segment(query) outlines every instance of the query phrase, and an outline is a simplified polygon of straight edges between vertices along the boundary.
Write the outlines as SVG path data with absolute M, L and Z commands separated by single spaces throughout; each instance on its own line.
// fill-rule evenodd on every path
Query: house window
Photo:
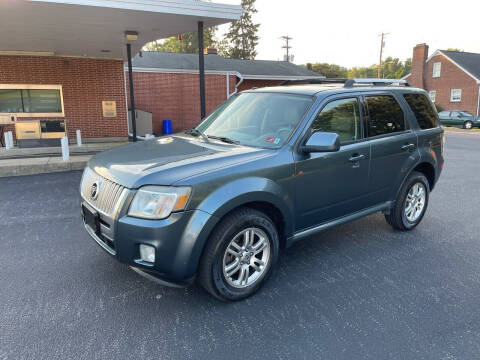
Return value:
M 62 89 L 60 85 L 22 85 L 0 84 L 0 113 L 15 114 L 18 116 L 33 116 L 37 117 L 48 116 L 64 116 Z
M 461 102 L 462 93 L 462 89 L 452 89 L 451 92 L 451 96 L 450 101 L 453 102 Z
M 429 92 L 429 96 L 432 102 L 435 102 L 436 96 L 436 90 L 432 90 L 430 91 Z
M 440 77 L 441 71 L 441 63 L 439 62 L 433 64 L 433 72 L 432 77 L 436 78 L 439 77 Z

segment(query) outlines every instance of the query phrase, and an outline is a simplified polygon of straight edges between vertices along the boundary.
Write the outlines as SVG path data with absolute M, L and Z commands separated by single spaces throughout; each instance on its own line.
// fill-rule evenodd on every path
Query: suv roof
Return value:
M 293 93 L 307 95 L 314 95 L 321 92 L 325 92 L 329 91 L 337 93 L 340 91 L 343 92 L 347 92 L 358 91 L 359 89 L 366 90 L 399 90 L 415 92 L 422 91 L 422 89 L 412 87 L 407 81 L 399 79 L 304 79 L 306 80 L 290 81 L 286 81 L 278 86 L 261 88 L 257 89 L 254 88 L 250 91 L 267 92 L 274 92 Z

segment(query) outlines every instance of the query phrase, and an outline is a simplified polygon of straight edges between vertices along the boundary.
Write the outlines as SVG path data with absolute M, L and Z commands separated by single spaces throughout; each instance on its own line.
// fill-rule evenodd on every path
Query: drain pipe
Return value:
M 227 72 L 226 75 L 226 84 L 227 100 L 238 92 L 238 88 L 244 80 L 243 76 L 238 72 L 231 72 L 233 73 Z M 229 91 L 230 80 L 229 78 L 230 74 L 234 75 L 240 79 L 240 81 L 236 83 L 234 91 L 231 94 Z

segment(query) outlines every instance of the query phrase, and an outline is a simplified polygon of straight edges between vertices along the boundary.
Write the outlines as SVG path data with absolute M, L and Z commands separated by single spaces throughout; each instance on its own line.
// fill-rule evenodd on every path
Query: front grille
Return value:
M 107 215 L 111 214 L 122 193 L 125 188 L 122 186 L 99 175 L 87 166 L 84 171 L 80 188 L 81 188 L 81 194 L 83 198 L 87 202 L 98 211 Z M 96 182 L 98 194 L 92 199 L 92 187 Z

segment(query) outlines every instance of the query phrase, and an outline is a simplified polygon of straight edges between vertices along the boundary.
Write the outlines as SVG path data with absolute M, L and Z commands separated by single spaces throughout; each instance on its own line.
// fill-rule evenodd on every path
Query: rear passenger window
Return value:
M 367 96 L 366 99 L 369 115 L 368 129 L 368 133 L 370 137 L 403 131 L 405 130 L 405 126 L 403 110 L 393 96 L 387 95 L 378 95 L 376 96 Z
M 337 133 L 341 142 L 350 142 L 360 139 L 362 134 L 360 119 L 358 102 L 356 98 L 349 98 L 345 99 L 335 100 L 327 104 L 317 116 L 312 125 L 312 131 L 315 132 L 320 131 Z
M 437 126 L 437 116 L 431 104 L 425 95 L 419 94 L 404 94 L 404 97 L 407 102 L 412 110 L 414 114 L 421 129 L 428 129 L 433 128 Z

